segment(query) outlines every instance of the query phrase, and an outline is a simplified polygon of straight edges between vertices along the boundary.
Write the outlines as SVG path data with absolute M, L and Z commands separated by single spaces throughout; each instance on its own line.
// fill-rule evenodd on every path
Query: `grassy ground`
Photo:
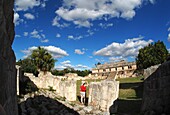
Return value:
M 118 104 L 118 113 L 121 114 L 125 114 L 125 113 L 129 115 L 138 115 L 140 112 L 140 110 L 142 102 L 143 86 L 143 77 L 134 77 L 136 78 L 131 78 L 117 79 L 117 81 L 120 81 L 119 93 Z
M 83 80 L 78 80 L 77 83 L 77 101 L 80 101 L 80 88 L 82 81 Z M 90 84 L 90 82 L 100 82 L 102 80 L 100 79 L 95 80 L 89 79 L 83 81 L 89 82 L 87 83 Z M 87 97 L 86 102 L 88 99 L 89 91 L 89 87 L 87 87 L 86 90 L 86 99 Z

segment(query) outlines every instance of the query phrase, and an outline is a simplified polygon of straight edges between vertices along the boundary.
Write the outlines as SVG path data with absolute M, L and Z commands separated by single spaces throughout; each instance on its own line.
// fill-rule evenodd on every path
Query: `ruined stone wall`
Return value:
M 66 98 L 66 100 L 71 101 L 76 101 L 77 96 L 76 92 L 77 93 L 76 89 L 77 90 L 76 88 L 77 84 L 76 86 L 76 81 L 74 80 L 69 80 L 63 81 L 59 80 L 61 81 L 57 81 L 57 85 L 56 90 L 57 94 L 59 94 L 61 96 Z
M 90 83 L 89 88 L 89 96 L 88 105 L 90 105 L 96 107 L 96 109 L 99 109 L 103 111 L 110 111 L 111 108 L 112 110 L 111 106 L 113 106 L 115 100 L 117 100 L 119 92 L 119 82 L 117 81 L 109 81 L 105 80 L 101 82 L 94 82 Z
M 157 115 L 161 114 L 165 113 L 163 114 L 169 115 L 170 113 L 170 61 L 168 61 L 159 66 L 159 65 L 149 68 L 144 71 L 145 78 L 144 85 L 143 103 L 142 106 L 142 113 L 147 114 L 153 114 L 151 115 L 157 114 Z
M 65 97 L 67 99 L 65 100 L 72 101 L 76 101 L 76 81 L 74 80 L 64 80 L 57 78 L 59 77 L 54 76 L 50 73 L 49 72 L 45 75 L 44 75 L 40 73 L 39 77 L 35 77 L 33 74 L 25 73 L 25 76 L 29 77 L 31 81 L 33 81 L 35 85 L 39 88 L 49 89 L 51 86 L 55 91 L 56 89 L 57 94 L 61 96 L 61 97 Z
M 14 53 L 12 49 L 12 45 L 14 38 L 14 31 L 13 16 L 14 14 L 13 9 L 14 1 L 12 0 L 0 0 L 0 103 L 5 110 L 7 115 L 16 115 L 18 114 L 17 105 L 16 86 L 16 74 L 15 63 L 16 59 Z

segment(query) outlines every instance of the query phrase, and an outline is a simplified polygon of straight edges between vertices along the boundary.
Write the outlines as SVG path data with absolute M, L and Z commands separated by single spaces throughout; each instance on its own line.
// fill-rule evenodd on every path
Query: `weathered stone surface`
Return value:
M 66 98 L 67 101 L 76 101 L 77 96 L 76 93 L 77 89 L 76 91 L 76 81 L 74 80 L 64 80 L 60 79 L 56 76 L 53 75 L 49 72 L 48 71 L 46 75 L 45 75 L 41 72 L 39 75 L 39 77 L 35 77 L 34 75 L 29 73 L 25 73 L 25 76 L 29 77 L 30 80 L 34 82 L 34 83 L 38 88 L 42 88 L 49 89 L 50 87 L 54 89 L 55 91 L 56 89 L 57 94 L 58 94 L 62 97 Z
M 170 114 L 170 61 L 168 61 L 159 66 L 156 66 L 146 69 L 144 74 L 146 78 L 144 82 L 144 91 L 143 98 L 142 113 L 149 114 L 149 115 L 154 114 Z
M 13 10 L 14 0 L 0 0 L 0 103 L 5 110 L 7 115 L 17 115 L 18 113 L 17 106 L 16 87 L 16 76 L 15 61 L 16 61 L 14 53 L 11 46 L 13 42 L 14 38 L 14 30 L 13 17 L 14 13 Z
M 101 109 L 103 111 L 109 111 L 110 107 L 114 104 L 113 102 L 118 98 L 119 90 L 119 82 L 117 81 L 103 81 L 101 82 L 96 83 L 94 82 L 90 83 L 89 90 L 89 96 L 88 105 L 90 105 L 94 107 L 96 108 L 94 109 Z
M 23 115 L 21 114 L 32 115 L 78 115 L 78 112 L 74 111 L 73 109 L 68 107 L 64 105 L 58 101 L 49 97 L 45 97 L 48 95 L 38 95 L 40 96 L 36 96 L 33 98 L 29 98 L 25 101 L 20 103 L 19 105 L 20 109 L 20 114 Z

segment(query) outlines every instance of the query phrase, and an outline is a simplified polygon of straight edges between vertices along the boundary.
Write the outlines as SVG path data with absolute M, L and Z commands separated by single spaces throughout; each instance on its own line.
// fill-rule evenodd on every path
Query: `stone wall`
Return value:
M 110 107 L 114 105 L 114 101 L 117 100 L 119 92 L 119 82 L 117 81 L 109 81 L 105 80 L 101 82 L 94 82 L 90 83 L 89 88 L 89 96 L 88 105 L 90 105 L 96 107 L 96 109 L 99 109 L 103 111 L 112 111 L 109 109 L 113 109 Z
M 34 75 L 29 73 L 25 73 L 25 76 L 29 77 L 31 81 L 33 81 L 35 85 L 39 88 L 49 89 L 51 86 L 55 91 L 56 89 L 57 94 L 61 96 L 61 97 L 65 97 L 67 99 L 65 100 L 72 101 L 76 101 L 76 81 L 74 80 L 64 80 L 60 79 L 56 76 L 54 76 L 50 73 L 48 71 L 46 75 L 45 75 L 42 73 L 39 74 L 39 77 L 35 77 Z
M 18 114 L 17 105 L 16 86 L 16 74 L 15 63 L 16 59 L 14 53 L 12 49 L 12 45 L 14 38 L 14 33 L 15 35 L 14 28 L 13 18 L 14 14 L 13 9 L 14 1 L 12 0 L 0 0 L 0 104 L 5 110 L 7 115 L 16 115 Z
M 77 85 L 76 86 L 76 81 L 74 80 L 65 80 L 67 81 L 58 80 L 56 84 L 57 84 L 56 90 L 57 94 L 58 94 L 62 97 L 65 97 L 67 99 L 65 100 L 72 101 L 76 101 L 77 96 L 76 92 L 77 93 L 76 89 L 77 91 L 76 87 Z
M 142 113 L 151 115 L 149 114 L 155 115 L 164 114 L 169 115 L 170 113 L 170 61 L 168 61 L 159 66 L 159 65 L 149 68 L 144 71 L 145 78 L 144 85 L 143 103 L 142 106 Z

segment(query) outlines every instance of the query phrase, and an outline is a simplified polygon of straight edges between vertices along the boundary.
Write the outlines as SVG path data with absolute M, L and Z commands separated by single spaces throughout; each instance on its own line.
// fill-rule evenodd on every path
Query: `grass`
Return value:
M 141 75 L 140 77 L 126 78 L 118 79 L 116 80 L 120 82 L 119 90 L 118 107 L 118 113 L 120 114 L 124 114 L 137 115 L 140 113 L 141 104 L 142 104 L 143 87 L 143 78 Z
M 119 78 L 115 81 L 119 81 L 121 83 L 130 83 L 143 82 L 143 76 L 140 76 L 138 77 L 125 78 Z
M 80 96 L 80 85 L 81 87 L 82 80 L 79 80 L 77 82 L 77 96 Z M 82 81 L 84 81 L 88 82 L 89 85 L 90 83 L 91 82 L 100 82 L 102 80 L 100 79 L 93 80 L 91 79 L 87 79 Z M 88 99 L 89 91 L 89 87 L 87 87 L 86 90 L 86 96 Z M 79 100 L 78 97 L 77 100 Z

